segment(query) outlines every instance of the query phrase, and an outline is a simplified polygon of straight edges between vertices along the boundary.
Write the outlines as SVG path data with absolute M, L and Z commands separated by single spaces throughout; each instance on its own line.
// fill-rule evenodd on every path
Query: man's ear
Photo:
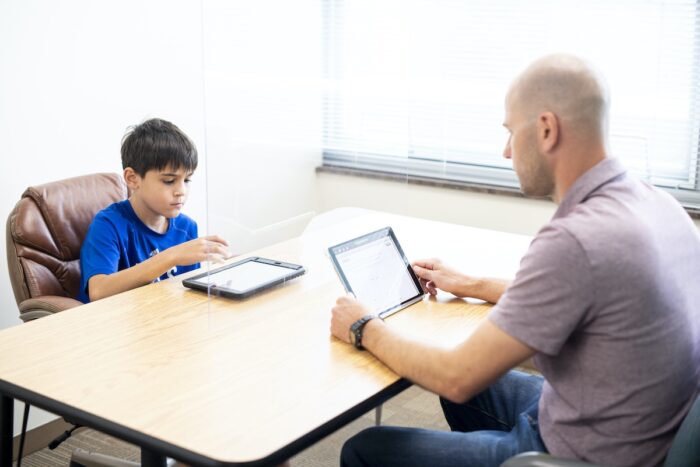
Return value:
M 130 193 L 138 189 L 141 181 L 141 177 L 135 172 L 133 168 L 129 167 L 124 169 L 123 176 Z
M 556 115 L 551 112 L 544 112 L 538 116 L 537 126 L 538 142 L 540 146 L 540 150 L 545 153 L 551 152 L 558 144 L 560 137 L 560 130 L 559 121 Z

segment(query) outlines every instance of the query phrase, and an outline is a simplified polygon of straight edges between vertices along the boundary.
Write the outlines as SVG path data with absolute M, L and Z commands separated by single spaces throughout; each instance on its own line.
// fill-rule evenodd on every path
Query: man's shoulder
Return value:
M 553 219 L 542 227 L 535 236 L 531 245 L 531 250 L 538 250 L 538 254 L 543 252 L 541 250 L 550 250 L 567 251 L 572 252 L 581 250 L 581 241 L 578 234 L 581 232 L 577 229 L 577 222 L 569 216 L 562 218 Z
M 552 224 L 568 232 L 583 244 L 620 241 L 628 242 L 636 238 L 645 242 L 654 230 L 678 227 L 688 228 L 688 216 L 678 202 L 666 192 L 649 184 L 631 177 L 624 177 L 597 190 L 586 199 L 574 207 L 567 215 L 553 220 Z
M 636 280 L 639 287 L 649 284 L 655 271 L 678 267 L 673 263 L 689 257 L 700 258 L 700 237 L 690 218 L 678 202 L 665 192 L 641 182 L 637 182 L 630 186 L 614 187 L 596 194 L 580 203 L 565 216 L 554 219 L 546 228 L 565 233 L 575 240 L 590 265 L 598 283 L 620 283 L 633 284 Z

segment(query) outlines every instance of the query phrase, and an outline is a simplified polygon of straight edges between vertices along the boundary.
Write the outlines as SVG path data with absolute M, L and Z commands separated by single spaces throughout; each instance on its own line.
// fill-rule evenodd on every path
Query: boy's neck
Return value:
M 151 210 L 137 197 L 132 196 L 129 199 L 131 206 L 138 218 L 148 227 L 152 230 L 158 233 L 164 233 L 168 230 L 169 224 L 169 219 Z

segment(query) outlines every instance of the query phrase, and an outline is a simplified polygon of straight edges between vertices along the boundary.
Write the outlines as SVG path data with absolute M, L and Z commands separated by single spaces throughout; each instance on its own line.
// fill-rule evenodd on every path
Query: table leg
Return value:
M 0 467 L 12 467 L 13 457 L 12 449 L 13 443 L 13 426 L 14 404 L 14 399 L 3 394 L 0 394 Z
M 141 450 L 141 467 L 166 467 L 166 456 L 160 454 L 142 447 Z

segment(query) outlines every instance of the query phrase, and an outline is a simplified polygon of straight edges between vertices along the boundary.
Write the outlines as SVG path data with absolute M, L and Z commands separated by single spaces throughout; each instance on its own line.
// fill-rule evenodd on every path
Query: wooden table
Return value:
M 153 284 L 0 332 L 0 385 L 2 420 L 0 446 L 6 446 L 12 435 L 13 399 L 21 400 L 142 447 L 144 463 L 162 464 L 165 455 L 195 465 L 272 465 L 287 459 L 411 385 L 366 352 L 361 352 L 329 335 L 331 305 L 343 291 L 326 254 L 326 247 L 391 224 L 409 259 L 438 255 L 466 272 L 497 276 L 512 276 L 530 240 L 526 237 L 346 207 L 315 218 L 302 236 L 250 253 L 305 265 L 307 275 L 242 302 L 211 296 L 182 287 L 181 277 Z M 489 305 L 444 294 L 418 303 L 389 318 L 386 323 L 441 345 L 452 345 L 464 339 L 488 311 Z M 11 466 L 11 454 L 4 449 L 0 465 Z

